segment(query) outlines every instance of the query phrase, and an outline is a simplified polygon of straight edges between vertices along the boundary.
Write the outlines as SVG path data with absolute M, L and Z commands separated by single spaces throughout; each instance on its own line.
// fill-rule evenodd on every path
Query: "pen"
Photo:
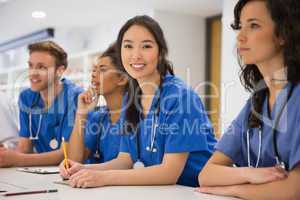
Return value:
M 58 192 L 58 190 L 56 189 L 52 189 L 50 190 L 44 190 L 30 191 L 24 192 L 8 193 L 2 195 L 5 196 L 10 196 L 23 195 L 32 194 L 47 193 L 51 193 Z
M 8 192 L 4 190 L 0 190 L 0 193 Z
M 62 141 L 64 156 L 64 164 L 67 170 L 68 168 L 69 170 L 69 165 L 67 153 L 66 145 L 64 137 L 62 137 Z

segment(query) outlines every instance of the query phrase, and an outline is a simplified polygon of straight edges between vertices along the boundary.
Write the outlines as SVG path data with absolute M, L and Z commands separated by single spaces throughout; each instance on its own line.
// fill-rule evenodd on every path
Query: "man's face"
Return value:
M 56 64 L 55 62 L 55 58 L 47 52 L 41 51 L 35 51 L 37 52 L 32 52 L 29 57 L 28 65 L 29 67 L 29 79 L 31 88 L 33 91 L 40 92 L 48 89 L 59 77 L 56 72 L 57 70 Z

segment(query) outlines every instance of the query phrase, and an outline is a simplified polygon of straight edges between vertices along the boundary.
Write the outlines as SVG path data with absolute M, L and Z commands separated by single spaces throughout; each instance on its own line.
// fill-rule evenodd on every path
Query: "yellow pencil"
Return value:
M 64 137 L 62 137 L 62 141 L 64 156 L 64 164 L 67 170 L 68 168 L 69 170 L 69 165 L 67 153 L 67 149 Z

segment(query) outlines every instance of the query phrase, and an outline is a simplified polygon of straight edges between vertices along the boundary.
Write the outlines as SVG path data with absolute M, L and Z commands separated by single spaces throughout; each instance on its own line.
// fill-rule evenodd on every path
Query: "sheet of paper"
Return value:
M 41 174 L 55 174 L 59 173 L 59 171 L 58 167 L 26 167 L 24 168 L 17 168 L 17 171 L 32 173 Z

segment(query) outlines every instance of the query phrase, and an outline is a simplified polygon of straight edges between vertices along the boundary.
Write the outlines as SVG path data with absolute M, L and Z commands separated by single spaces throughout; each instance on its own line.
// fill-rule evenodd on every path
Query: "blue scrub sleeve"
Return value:
M 97 120 L 96 116 L 94 112 L 90 112 L 87 117 L 87 122 L 86 120 L 84 139 L 85 147 L 89 149 L 92 152 L 96 152 L 97 148 L 97 139 L 99 139 L 101 138 L 96 136 L 99 134 L 100 134 L 100 130 L 99 123 Z
M 138 160 L 137 151 L 136 139 L 136 135 L 132 134 L 125 134 L 127 135 L 122 135 L 120 141 L 120 150 L 119 152 L 129 153 L 133 162 L 136 162 Z
M 292 143 L 290 147 L 291 151 L 290 150 L 289 163 L 289 170 L 293 170 L 296 167 L 300 165 L 300 134 L 299 129 L 298 129 L 294 131 L 295 136 L 293 138 L 291 142 L 293 142 Z M 298 119 L 298 126 L 300 123 L 300 119 Z
M 215 147 L 216 150 L 221 152 L 223 153 L 230 158 L 233 162 L 233 163 L 237 164 L 241 163 L 242 159 L 242 152 L 241 154 L 242 148 L 243 132 L 245 132 L 246 131 L 243 125 L 248 118 L 249 114 L 249 102 L 248 102 L 241 111 L 222 136 L 220 140 Z
M 18 101 L 19 109 L 19 120 L 20 126 L 19 135 L 20 137 L 24 137 L 28 138 L 30 137 L 29 126 L 29 117 L 27 112 L 25 111 L 29 109 L 27 107 L 24 103 L 24 99 L 22 93 L 21 94 Z
M 162 133 L 166 134 L 165 147 L 165 153 L 193 152 L 196 151 L 210 151 L 207 138 L 208 135 L 212 136 L 212 127 L 202 103 L 198 95 L 192 91 L 189 91 L 182 95 L 167 109 L 168 111 L 165 122 L 159 125 Z

